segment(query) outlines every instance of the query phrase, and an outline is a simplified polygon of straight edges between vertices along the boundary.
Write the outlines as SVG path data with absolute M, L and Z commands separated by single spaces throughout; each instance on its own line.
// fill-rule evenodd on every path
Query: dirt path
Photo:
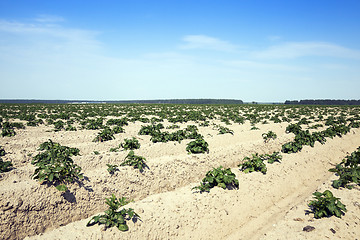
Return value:
M 302 152 L 294 154 L 283 154 L 283 159 L 281 163 L 268 164 L 268 173 L 264 175 L 260 173 L 243 174 L 236 168 L 232 168 L 240 183 L 240 190 L 223 190 L 219 188 L 214 188 L 208 193 L 195 193 L 190 189 L 199 183 L 197 181 L 171 191 L 151 195 L 128 205 L 141 216 L 141 220 L 135 223 L 129 222 L 130 231 L 124 233 L 114 228 L 102 232 L 102 226 L 85 227 L 88 219 L 77 221 L 37 236 L 31 237 L 31 239 L 191 239 L 316 239 L 316 236 L 327 236 L 330 229 L 322 224 L 335 223 L 336 230 L 345 239 L 354 239 L 353 236 L 359 236 L 359 221 L 360 209 L 357 205 L 360 191 L 355 189 L 350 192 L 346 190 L 333 191 L 339 197 L 343 199 L 348 208 L 348 213 L 341 219 L 334 218 L 315 220 L 310 216 L 305 216 L 306 204 L 311 197 L 312 192 L 329 186 L 332 175 L 328 170 L 334 164 L 338 163 L 347 155 L 360 146 L 360 130 L 356 129 L 341 138 L 328 139 L 325 145 L 316 144 L 314 148 L 304 147 Z M 317 224 L 316 231 L 304 234 L 301 229 L 309 223 Z M 303 221 L 293 221 L 297 218 Z M 237 149 L 233 148 L 233 152 L 237 152 Z M 199 176 L 200 181 L 203 176 Z M 291 225 L 295 222 L 296 226 Z M 230 152 L 225 151 L 232 156 Z

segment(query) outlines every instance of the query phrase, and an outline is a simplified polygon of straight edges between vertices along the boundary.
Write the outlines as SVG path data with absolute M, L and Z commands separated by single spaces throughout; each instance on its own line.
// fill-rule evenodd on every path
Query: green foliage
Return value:
M 53 123 L 54 125 L 54 131 L 62 131 L 60 130 L 64 129 L 65 123 L 61 120 L 59 120 Z
M 116 125 L 120 127 L 127 126 L 128 124 L 128 122 L 126 118 L 123 118 L 119 119 L 109 119 L 106 124 L 109 125 Z
M 302 129 L 300 125 L 296 124 L 289 124 L 286 128 L 286 133 L 294 133 L 295 135 L 299 133 L 301 130 L 302 132 Z
M 267 143 L 271 139 L 275 140 L 277 137 L 276 133 L 275 133 L 272 131 L 268 131 L 267 133 L 263 133 L 262 136 L 263 138 L 265 143 Z
M 31 163 L 36 166 L 35 172 L 32 176 L 33 178 L 38 180 L 41 183 L 46 183 L 51 184 L 56 186 L 59 191 L 66 191 L 67 189 L 64 183 L 72 182 L 79 179 L 83 178 L 81 171 L 81 167 L 75 164 L 70 157 L 73 156 L 79 155 L 79 149 L 75 148 L 71 148 L 66 146 L 62 146 L 58 143 L 55 143 L 50 140 L 47 142 L 45 142 L 40 145 L 39 150 L 44 151 L 36 155 L 33 159 Z
M 205 192 L 203 191 L 209 192 L 211 188 L 215 187 L 216 186 L 220 187 L 224 189 L 228 188 L 232 189 L 233 188 L 239 189 L 239 182 L 236 178 L 235 174 L 231 172 L 230 168 L 225 169 L 221 166 L 217 168 L 213 168 L 213 170 L 207 172 L 205 177 L 200 184 L 200 186 L 196 186 L 192 188 L 192 190 L 196 189 L 200 191 L 201 192 Z
M 11 162 L 12 161 L 3 161 L 1 157 L 0 159 L 0 173 L 7 172 L 11 170 L 12 170 L 13 167 L 11 166 L 13 166 Z
M 138 134 L 141 135 L 153 135 L 155 133 L 161 131 L 159 130 L 164 128 L 163 124 L 160 123 L 156 125 L 152 125 L 142 126 Z
M 96 155 L 100 155 L 100 152 L 96 151 L 94 151 L 92 152 Z
M 239 169 L 245 173 L 248 173 L 256 171 L 266 174 L 267 170 L 267 168 L 264 162 L 263 162 L 264 160 L 260 154 L 259 156 L 257 152 L 256 154 L 252 154 L 252 158 L 246 157 L 242 160 L 245 161 L 237 166 L 241 168 Z
M 337 136 L 341 137 L 346 134 L 350 131 L 350 127 L 345 125 L 332 125 L 324 131 L 324 136 L 327 137 L 333 138 L 333 137 Z
M 124 128 L 123 128 L 120 126 L 114 126 L 112 130 L 114 134 L 123 133 L 125 132 Z
M 91 130 L 96 130 L 104 128 L 103 124 L 103 120 L 105 119 L 102 118 L 98 118 L 94 119 L 87 119 L 86 121 L 82 122 L 82 125 L 85 126 L 86 129 Z
M 252 130 L 259 130 L 259 128 L 254 125 L 249 129 Z
M 135 221 L 141 217 L 138 214 L 134 212 L 134 210 L 130 208 L 128 209 L 120 208 L 131 202 L 124 197 L 120 198 L 116 198 L 113 193 L 111 198 L 106 198 L 106 203 L 110 208 L 104 212 L 106 214 L 99 215 L 92 217 L 90 221 L 88 222 L 86 226 L 91 226 L 95 224 L 105 224 L 105 228 L 116 227 L 121 231 L 126 231 L 129 229 L 126 221 L 132 220 Z
M 140 144 L 138 140 L 136 138 L 132 137 L 132 139 L 124 139 L 124 143 L 121 143 L 120 146 L 121 147 L 125 149 L 126 150 L 131 150 L 138 149 L 140 148 Z
M 118 165 L 106 164 L 108 168 L 107 167 L 107 171 L 111 174 L 115 173 L 114 172 L 119 170 L 118 167 Z
M 288 143 L 284 143 L 286 144 L 282 145 L 282 150 L 280 150 L 284 153 L 294 153 L 298 152 L 302 150 L 302 144 L 301 144 L 297 142 L 290 142 Z
M 267 161 L 271 164 L 275 162 L 280 162 L 282 158 L 282 157 L 279 152 L 274 152 L 271 154 L 260 155 L 260 158 Z
M 217 134 L 223 134 L 230 133 L 232 136 L 234 134 L 233 130 L 230 129 L 226 127 L 222 126 L 219 125 L 218 127 L 219 133 Z
M 331 191 L 327 190 L 326 189 L 323 193 L 319 192 L 317 192 L 313 193 L 315 200 L 312 200 L 308 205 L 311 209 L 312 211 L 310 212 L 314 213 L 314 217 L 318 219 L 324 217 L 330 217 L 334 215 L 339 218 L 343 215 L 344 215 L 347 210 L 346 211 L 346 206 L 340 202 L 339 198 L 334 197 Z
M 360 184 L 360 146 L 358 149 L 349 155 L 345 157 L 340 164 L 337 164 L 335 168 L 329 169 L 330 172 L 335 172 L 339 177 L 339 179 L 333 181 L 332 186 L 337 189 L 341 187 L 345 187 L 349 189 L 353 189 L 353 185 L 348 185 L 351 183 Z
M 65 128 L 65 131 L 77 131 L 76 127 L 75 127 L 71 125 L 67 125 Z
M 180 126 L 175 124 L 172 125 L 167 127 L 167 129 L 175 129 L 180 128 Z
M 106 128 L 99 132 L 97 136 L 95 137 L 93 141 L 96 142 L 102 142 L 111 140 L 115 139 L 114 134 L 112 130 L 110 128 L 106 127 Z
M 1 132 L 2 137 L 9 136 L 7 137 L 15 136 L 16 134 L 16 133 L 13 126 L 8 122 L 4 122 L 2 125 L 2 134 Z
M 147 168 L 146 162 L 145 164 L 146 159 L 144 157 L 135 155 L 134 153 L 135 152 L 131 150 L 125 158 L 123 162 L 119 165 L 122 166 L 132 166 L 135 168 L 139 169 L 139 170 L 141 173 L 146 166 Z
M 0 147 L 0 157 L 5 155 L 5 151 L 3 147 L 1 145 Z
M 310 129 L 318 129 L 319 127 L 323 127 L 323 124 L 316 124 L 307 128 Z
M 200 138 L 197 139 L 188 143 L 186 149 L 187 152 L 195 154 L 201 153 L 205 153 L 205 152 L 209 153 L 208 144 L 204 139 Z

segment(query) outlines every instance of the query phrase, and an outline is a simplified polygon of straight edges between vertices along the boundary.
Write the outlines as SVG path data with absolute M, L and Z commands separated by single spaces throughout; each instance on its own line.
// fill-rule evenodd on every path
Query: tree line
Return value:
M 307 99 L 305 100 L 299 100 L 301 101 L 295 100 L 291 100 L 293 101 L 287 100 L 286 99 L 285 104 L 292 105 L 360 105 L 360 100 L 342 100 L 324 99 L 315 99 L 317 100 L 311 99 Z

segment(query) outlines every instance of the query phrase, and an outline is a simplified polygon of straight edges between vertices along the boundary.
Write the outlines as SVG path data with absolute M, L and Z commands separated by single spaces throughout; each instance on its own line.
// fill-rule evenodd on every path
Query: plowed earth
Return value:
M 314 147 L 305 146 L 300 153 L 284 154 L 281 163 L 267 164 L 268 171 L 266 175 L 258 173 L 243 174 L 237 166 L 245 157 L 255 153 L 272 153 L 280 150 L 283 144 L 293 139 L 294 135 L 285 133 L 286 123 L 259 124 L 259 130 L 250 130 L 251 125 L 247 123 L 240 125 L 235 124 L 227 126 L 234 131 L 234 135 L 228 134 L 220 135 L 211 127 L 199 127 L 199 131 L 209 144 L 210 154 L 186 154 L 186 145 L 190 140 L 180 142 L 152 143 L 149 136 L 138 136 L 142 123 L 137 122 L 125 127 L 125 133 L 115 135 L 115 140 L 99 143 L 92 142 L 98 131 L 94 130 L 80 130 L 73 132 L 53 132 L 50 126 L 28 127 L 24 130 L 18 130 L 16 136 L 0 138 L 0 143 L 7 153 L 3 160 L 11 160 L 15 168 L 9 172 L 0 174 L 0 234 L 3 239 L 179 239 L 355 239 L 360 236 L 360 190 L 358 186 L 351 190 L 331 188 L 331 181 L 337 177 L 328 170 L 360 146 L 360 129 L 352 129 L 346 136 L 330 139 L 323 145 L 317 142 Z M 62 194 L 53 186 L 41 185 L 31 178 L 35 168 L 31 163 L 32 157 L 38 153 L 37 148 L 48 139 L 66 146 L 79 148 L 81 156 L 73 157 L 75 163 L 82 167 L 85 179 L 78 183 L 68 184 L 69 192 Z M 129 231 L 121 232 L 115 228 L 104 230 L 102 225 L 85 227 L 90 217 L 106 210 L 105 198 L 112 195 L 136 200 L 125 207 L 132 207 L 142 219 L 134 223 L 129 221 Z M 305 215 L 305 211 L 314 191 L 330 189 L 346 206 L 348 210 L 341 219 L 334 217 L 322 219 L 314 219 L 312 214 Z M 220 188 L 214 188 L 208 193 L 198 193 L 191 189 L 200 183 L 206 172 L 220 165 L 231 168 L 239 180 L 240 186 L 238 190 L 224 190 Z M 129 151 L 109 152 L 110 148 L 116 147 L 126 138 L 136 137 L 142 146 L 134 154 L 146 157 L 148 168 L 142 173 L 131 167 L 121 167 L 112 175 L 108 174 L 106 164 L 120 164 Z M 278 138 L 265 144 L 261 134 L 270 130 L 275 132 Z M 302 229 L 309 224 L 316 228 L 310 232 L 306 232 Z M 181 124 L 181 129 L 187 125 L 196 123 Z M 99 151 L 100 155 L 95 155 L 93 151 Z

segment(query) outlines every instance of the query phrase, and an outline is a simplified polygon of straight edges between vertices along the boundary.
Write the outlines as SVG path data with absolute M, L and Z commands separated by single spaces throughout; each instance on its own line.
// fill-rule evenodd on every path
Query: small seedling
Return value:
M 140 148 L 140 144 L 138 140 L 137 139 L 133 137 L 132 139 L 124 139 L 124 143 L 122 143 L 121 142 L 120 147 L 124 148 L 124 150 L 131 150 L 138 149 Z
M 119 170 L 118 167 L 118 165 L 116 165 L 106 164 L 108 168 L 107 167 L 107 171 L 111 174 L 115 173 L 114 172 Z
M 216 186 L 220 187 L 224 189 L 229 188 L 234 188 L 238 189 L 239 187 L 239 181 L 234 177 L 236 177 L 234 173 L 232 173 L 230 168 L 225 169 L 221 166 L 219 167 L 207 172 L 205 177 L 200 184 L 200 186 L 196 186 L 192 188 L 192 190 L 196 189 L 200 191 L 201 192 L 205 192 L 203 191 L 209 192 L 211 188 L 215 187 Z
M 123 162 L 122 162 L 120 166 L 133 166 L 134 168 L 138 168 L 141 173 L 146 166 L 147 168 L 146 162 L 145 164 L 146 159 L 144 157 L 135 155 L 134 153 L 135 152 L 131 150 L 125 158 Z
M 346 206 L 340 202 L 339 198 L 334 197 L 331 191 L 327 190 L 326 189 L 323 193 L 317 192 L 313 193 L 314 197 L 317 200 L 313 200 L 307 205 L 313 210 L 310 212 L 314 213 L 314 218 L 330 217 L 334 215 L 339 218 L 343 215 L 344 215 L 347 210 L 346 211 Z
M 131 220 L 135 221 L 141 217 L 131 208 L 127 209 L 123 208 L 120 210 L 118 210 L 122 207 L 131 202 L 124 197 L 117 199 L 113 193 L 111 198 L 106 198 L 106 203 L 109 207 L 109 209 L 105 211 L 105 214 L 92 217 L 90 221 L 88 222 L 86 226 L 91 226 L 97 224 L 105 224 L 105 229 L 112 227 L 117 227 L 121 231 L 127 231 L 129 228 L 126 221 Z
M 277 137 L 276 133 L 275 133 L 272 131 L 268 131 L 267 133 L 263 133 L 262 136 L 264 140 L 265 143 L 269 142 L 272 138 L 274 141 Z

